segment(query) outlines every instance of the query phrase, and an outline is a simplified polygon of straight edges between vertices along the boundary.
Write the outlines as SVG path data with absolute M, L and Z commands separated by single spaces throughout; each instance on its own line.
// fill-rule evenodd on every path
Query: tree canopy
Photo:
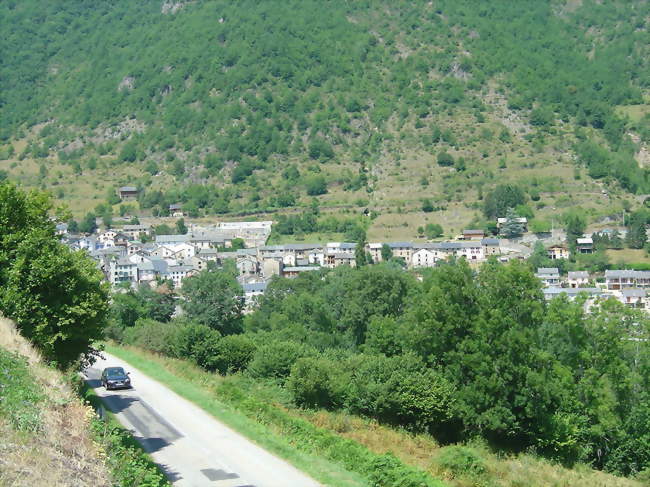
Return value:
M 4 290 L 0 299 L 0 312 L 15 321 L 21 333 L 35 344 L 47 359 L 62 367 L 66 367 L 74 363 L 83 355 L 89 354 L 94 342 L 102 338 L 108 311 L 108 297 L 106 285 L 101 283 L 103 276 L 92 261 L 82 252 L 74 252 L 59 242 L 54 230 L 54 224 L 50 219 L 51 204 L 47 196 L 39 193 L 25 193 L 10 183 L 2 183 L 0 187 L 0 287 Z
M 232 275 L 226 271 L 218 270 L 214 271 L 206 270 L 184 280 L 182 291 L 185 299 L 182 303 L 182 307 L 187 317 L 220 332 L 224 335 L 236 333 L 242 330 L 243 290 Z

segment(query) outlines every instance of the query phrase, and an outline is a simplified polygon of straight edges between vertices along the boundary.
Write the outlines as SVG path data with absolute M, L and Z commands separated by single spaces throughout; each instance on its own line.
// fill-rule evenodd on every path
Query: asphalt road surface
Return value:
M 319 487 L 318 483 L 286 462 L 271 454 L 221 423 L 204 411 L 116 357 L 104 353 L 105 359 L 97 362 L 86 371 L 86 381 L 102 399 L 106 407 L 116 414 L 118 420 L 131 431 L 157 464 L 161 466 L 175 486 L 198 487 Z M 100 382 L 101 372 L 107 366 L 121 366 L 129 372 L 134 388 L 129 390 L 105 391 Z

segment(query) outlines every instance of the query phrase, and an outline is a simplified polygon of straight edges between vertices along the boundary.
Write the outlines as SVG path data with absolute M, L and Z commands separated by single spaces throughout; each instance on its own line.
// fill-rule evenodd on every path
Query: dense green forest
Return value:
M 41 178 L 30 182 L 45 183 L 52 160 L 70 167 L 74 176 L 105 166 L 145 189 L 155 185 L 154 176 L 168 176 L 156 189 L 164 194 L 179 182 L 207 185 L 211 198 L 189 198 L 182 183 L 163 199 L 188 201 L 197 211 L 210 213 L 296 206 L 302 190 L 310 196 L 324 195 L 330 186 L 372 194 L 383 172 L 378 165 L 428 153 L 442 167 L 453 166 L 460 175 L 444 181 L 444 199 L 452 200 L 456 191 L 493 185 L 492 157 L 504 168 L 510 152 L 521 150 L 521 143 L 540 152 L 557 144 L 593 178 L 614 183 L 632 193 L 649 191 L 647 172 L 633 157 L 639 146 L 629 136 L 630 130 L 648 142 L 648 117 L 629 118 L 617 107 L 643 104 L 650 78 L 647 25 L 649 4 L 641 1 L 439 1 L 427 3 L 404 2 L 224 1 L 179 2 L 176 9 L 157 1 L 129 2 L 51 2 L 10 0 L 1 4 L 2 32 L 0 139 L 6 143 L 27 136 L 28 144 L 21 150 L 5 144 L 4 157 L 34 160 L 41 165 Z M 530 130 L 518 134 L 514 127 L 491 116 L 494 100 L 501 97 Z M 294 166 L 290 177 L 273 177 Z M 143 206 L 151 209 L 151 197 Z
M 114 295 L 110 337 L 174 357 L 190 359 L 207 370 L 225 374 L 239 373 L 257 381 L 271 381 L 290 396 L 296 407 L 346 411 L 413 431 L 430 433 L 443 443 L 483 439 L 499 451 L 529 451 L 569 466 L 578 462 L 621 475 L 634 475 L 650 468 L 649 443 L 650 322 L 643 311 L 631 309 L 612 299 L 592 305 L 587 313 L 584 300 L 571 301 L 564 297 L 545 302 L 539 281 L 528 264 L 487 262 L 477 274 L 462 260 L 428 270 L 422 283 L 393 263 L 310 273 L 296 279 L 273 279 L 255 312 L 242 316 L 241 292 L 229 271 L 207 271 L 188 279 L 181 293 L 184 316 L 172 319 L 174 293 L 163 287 L 156 293 L 144 288 Z

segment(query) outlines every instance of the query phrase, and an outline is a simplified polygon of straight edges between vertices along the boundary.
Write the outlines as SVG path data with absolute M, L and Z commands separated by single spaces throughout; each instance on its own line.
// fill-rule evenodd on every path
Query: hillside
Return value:
M 12 323 L 0 317 L 0 421 L 0 447 L 3 453 L 0 463 L 0 485 L 23 486 L 47 485 L 68 486 L 78 485 L 111 486 L 109 470 L 90 430 L 90 420 L 93 411 L 82 404 L 74 394 L 61 373 L 44 365 L 40 356 L 15 330 Z
M 78 391 L 73 379 L 76 375 L 72 370 L 69 375 L 47 364 L 35 347 L 19 334 L 13 322 L 0 316 L 0 449 L 3 453 L 0 459 L 0 486 L 27 487 L 46 485 L 61 487 L 102 486 L 122 487 L 131 486 L 154 487 L 170 487 L 169 483 L 159 469 L 144 452 L 131 434 L 116 423 L 109 414 L 101 421 L 90 404 L 98 407 L 97 397 L 82 388 Z
M 316 197 L 322 210 L 339 216 L 354 215 L 367 207 L 374 212 L 369 237 L 413 237 L 425 222 L 441 223 L 449 235 L 480 219 L 481 200 L 498 182 L 515 181 L 525 190 L 537 219 L 547 223 L 565 208 L 581 206 L 594 222 L 635 204 L 634 195 L 649 192 L 647 175 L 649 48 L 647 27 L 650 5 L 642 0 L 605 2 L 567 0 L 478 3 L 470 0 L 415 3 L 405 1 L 349 2 L 284 1 L 113 2 L 96 4 L 84 0 L 46 3 L 32 0 L 0 4 L 4 50 L 0 74 L 8 88 L 0 93 L 0 169 L 29 186 L 47 187 L 79 217 L 106 202 L 118 213 L 115 188 L 126 183 L 142 189 L 138 208 L 124 208 L 122 213 L 164 214 L 169 203 L 184 202 L 192 217 L 298 211 Z

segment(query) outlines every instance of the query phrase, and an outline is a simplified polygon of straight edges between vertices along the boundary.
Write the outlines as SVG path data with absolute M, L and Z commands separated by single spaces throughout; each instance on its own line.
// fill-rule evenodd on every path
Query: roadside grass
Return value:
M 425 434 L 416 434 L 380 424 L 376 421 L 350 415 L 344 412 L 298 410 L 297 413 L 319 427 L 335 431 L 342 436 L 363 444 L 376 453 L 391 452 L 404 462 L 426 471 L 432 475 L 443 479 L 453 487 L 490 486 L 519 487 L 523 486 L 538 487 L 554 486 L 599 487 L 639 487 L 642 485 L 634 480 L 618 477 L 595 470 L 585 465 L 577 465 L 570 469 L 536 456 L 527 454 L 512 455 L 495 453 L 483 442 L 477 441 L 462 445 L 441 446 L 432 436 Z
M 114 480 L 118 481 L 120 486 L 157 487 L 171 487 L 171 483 L 167 480 L 164 472 L 151 458 L 128 430 L 122 426 L 111 411 L 104 407 L 100 397 L 84 381 L 80 381 L 77 392 L 97 413 L 102 406 L 103 414 L 102 419 L 94 415 L 90 420 L 90 427 L 97 442 L 102 445 L 103 451 L 108 452 L 106 462 L 112 473 Z
M 124 360 L 165 385 L 178 394 L 194 403 L 223 422 L 271 452 L 285 459 L 321 483 L 335 487 L 378 487 L 384 485 L 393 485 L 393 479 L 404 479 L 404 487 L 444 487 L 443 483 L 403 464 L 391 454 L 378 455 L 359 443 L 313 424 L 279 404 L 265 388 L 241 376 L 224 377 L 206 372 L 187 361 L 167 358 L 131 347 L 118 347 L 108 343 L 106 351 Z
M 286 424 L 286 417 L 302 420 L 317 428 L 366 448 L 375 454 L 394 456 L 402 462 L 443 480 L 448 485 L 455 487 L 495 486 L 518 487 L 574 486 L 579 487 L 641 487 L 641 483 L 594 470 L 583 464 L 570 469 L 530 454 L 509 455 L 495 452 L 481 442 L 458 445 L 442 446 L 428 434 L 416 434 L 343 412 L 303 410 L 292 407 L 285 391 L 274 383 L 255 381 L 242 375 L 222 376 L 206 372 L 188 361 L 172 359 L 131 347 L 116 347 L 108 344 L 107 351 L 116 355 L 170 386 L 169 378 L 182 391 L 189 391 L 190 396 L 198 392 L 190 389 L 198 389 L 208 398 L 203 400 L 214 407 L 227 411 L 225 419 L 196 401 L 194 402 L 242 433 L 257 440 L 257 427 L 244 424 L 245 431 L 227 421 L 231 420 L 240 421 L 234 408 L 291 442 L 295 439 L 283 429 L 282 423 Z M 260 403 L 276 410 L 279 419 L 271 422 L 264 408 L 257 409 Z M 305 443 L 310 444 L 310 438 L 301 438 Z M 176 390 L 180 395 L 193 400 Z

